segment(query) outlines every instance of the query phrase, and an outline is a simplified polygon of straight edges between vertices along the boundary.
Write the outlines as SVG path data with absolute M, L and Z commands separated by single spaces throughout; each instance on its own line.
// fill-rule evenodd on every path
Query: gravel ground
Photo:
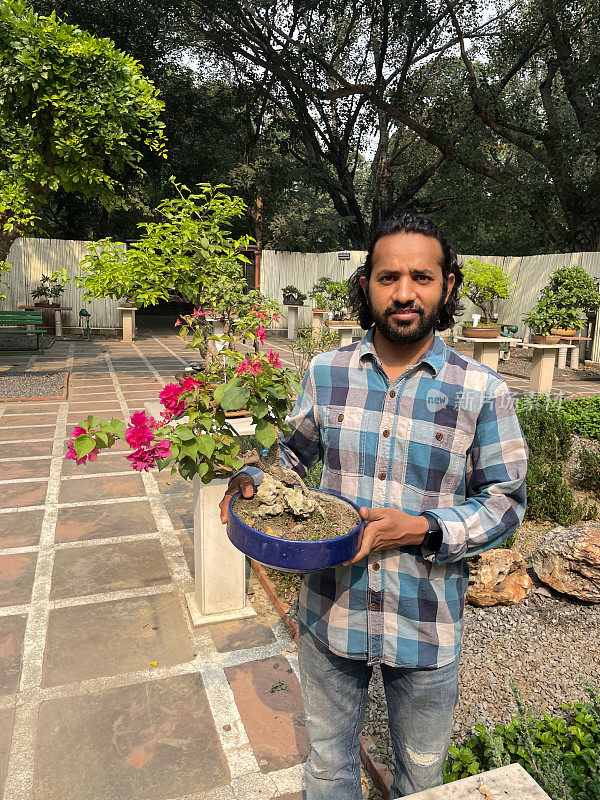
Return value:
M 480 720 L 492 725 L 506 723 L 517 710 L 510 688 L 511 677 L 523 693 L 525 701 L 538 712 L 560 713 L 561 702 L 585 700 L 584 679 L 600 685 L 600 607 L 580 604 L 561 596 L 544 597 L 534 594 L 519 606 L 482 609 L 466 606 L 460 674 L 460 699 L 455 713 L 452 742 L 459 746 L 468 738 L 473 727 Z M 365 728 L 378 746 L 377 756 L 393 769 L 393 758 L 387 730 L 387 715 L 381 673 L 376 669 L 370 688 Z
M 37 338 L 34 334 L 26 335 L 21 333 L 13 335 L 7 334 L 0 335 L 0 356 L 3 352 L 17 350 L 25 352 L 37 350 Z M 44 346 L 45 350 L 49 349 L 55 341 L 55 337 L 48 334 L 44 336 Z
M 0 374 L 0 399 L 51 397 L 62 395 L 66 372 L 61 371 L 57 372 L 24 372 L 5 375 Z

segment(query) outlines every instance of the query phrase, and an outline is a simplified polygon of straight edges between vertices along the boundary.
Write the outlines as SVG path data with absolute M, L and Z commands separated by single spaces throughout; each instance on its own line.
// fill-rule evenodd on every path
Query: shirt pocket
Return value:
M 460 430 L 438 425 L 432 422 L 412 420 L 410 429 L 408 451 L 404 481 L 413 489 L 423 495 L 435 496 L 456 494 L 464 481 L 468 454 L 473 438 L 469 433 Z
M 326 410 L 324 432 L 324 462 L 330 471 L 343 474 L 356 476 L 364 474 L 368 425 L 368 413 L 363 409 L 354 409 L 342 406 L 329 406 Z

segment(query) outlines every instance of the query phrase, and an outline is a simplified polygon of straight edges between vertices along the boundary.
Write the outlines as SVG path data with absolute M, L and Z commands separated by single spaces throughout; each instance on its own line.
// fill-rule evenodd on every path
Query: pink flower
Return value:
M 257 359 L 249 363 L 247 371 L 252 373 L 255 377 L 258 374 L 263 371 L 263 366 L 260 360 Z
M 272 317 L 272 320 L 276 322 L 278 322 L 280 319 L 280 315 L 276 313 L 274 313 Z
M 87 434 L 89 430 L 89 428 L 84 428 L 80 426 L 75 426 L 71 435 L 72 440 L 73 439 L 83 434 Z
M 151 468 L 155 467 L 158 459 L 163 459 L 171 457 L 171 446 L 169 440 L 162 440 L 156 445 L 147 449 L 139 448 L 125 458 L 130 461 L 135 471 L 147 471 Z
M 260 326 L 256 332 L 256 336 L 259 341 L 262 345 L 264 345 L 266 340 L 266 332 L 264 326 Z
M 203 311 L 199 309 L 194 309 L 192 316 L 195 318 L 200 317 L 205 317 L 206 315 L 207 314 Z
M 89 453 L 81 457 L 77 457 L 77 455 L 72 440 L 69 444 L 69 447 L 65 456 L 65 459 L 75 460 L 77 465 L 85 464 L 88 459 L 91 463 L 97 461 L 97 459 L 99 452 L 97 448 L 95 448 Z
M 170 383 L 165 386 L 159 395 L 159 400 L 164 407 L 175 416 L 184 412 L 186 406 L 184 402 L 179 400 L 179 397 L 183 390 L 179 383 Z
M 178 318 L 175 323 L 175 327 L 177 327 L 181 325 L 182 323 L 181 319 Z
M 244 359 L 238 366 L 236 370 L 236 375 L 240 376 L 243 375 L 247 370 L 248 372 L 249 363 L 247 359 Z
M 152 428 L 157 428 L 157 422 L 152 418 L 148 418 L 144 412 L 139 411 L 133 413 L 125 434 L 125 439 L 132 449 L 136 449 L 151 443 L 155 437 Z
M 269 363 L 276 368 L 283 368 L 281 363 L 279 354 L 272 351 L 268 351 L 267 355 Z
M 264 320 L 268 319 L 268 315 L 263 311 L 258 311 L 257 314 L 257 318 L 260 320 Z
M 204 382 L 192 377 L 193 376 L 187 376 L 184 380 L 181 386 L 182 391 L 192 391 L 196 388 L 204 385 Z

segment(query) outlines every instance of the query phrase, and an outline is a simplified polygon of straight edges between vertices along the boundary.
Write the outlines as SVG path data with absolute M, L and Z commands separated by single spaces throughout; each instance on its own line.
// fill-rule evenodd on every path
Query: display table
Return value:
M 52 305 L 46 306 L 24 305 L 19 305 L 18 308 L 23 310 L 32 311 L 37 311 L 50 310 L 54 311 L 55 327 L 55 334 L 58 338 L 62 336 L 62 326 L 61 311 L 71 311 L 73 307 L 68 307 Z
M 205 485 L 196 474 L 193 483 L 193 498 L 195 591 L 185 595 L 193 627 L 220 622 L 241 619 L 254 616 L 255 612 L 251 605 L 246 605 L 246 556 L 231 544 L 226 532 L 226 526 L 221 523 L 219 506 L 228 485 L 227 479 L 217 479 Z M 255 428 L 249 416 L 229 420 L 239 437 L 253 435 Z M 158 419 L 163 407 L 157 403 L 145 403 L 146 414 Z M 179 424 L 182 420 L 177 420 L 172 424 Z
M 136 328 L 135 317 L 136 307 L 129 307 L 119 306 L 118 309 L 122 314 L 122 342 L 132 343 L 136 335 Z
M 496 371 L 498 370 L 500 345 L 508 343 L 512 346 L 522 342 L 522 340 L 508 337 L 499 337 L 491 339 L 487 338 L 477 338 L 461 336 L 456 336 L 457 340 L 463 342 L 473 343 L 474 347 L 474 359 Z
M 552 388 L 554 369 L 557 351 L 562 347 L 573 347 L 573 345 L 549 344 L 536 344 L 529 342 L 518 346 L 527 347 L 533 349 L 532 362 L 532 368 L 529 385 L 531 393 L 540 393 L 544 394 L 550 392 Z
M 288 340 L 295 340 L 297 336 L 298 323 L 299 313 L 299 305 L 288 305 L 287 324 L 288 331 L 287 336 Z
M 326 323 L 330 331 L 339 332 L 340 340 L 340 347 L 347 345 L 352 343 L 353 333 L 355 329 L 360 329 L 360 324 L 356 321 L 352 321 L 351 323 L 330 321 Z

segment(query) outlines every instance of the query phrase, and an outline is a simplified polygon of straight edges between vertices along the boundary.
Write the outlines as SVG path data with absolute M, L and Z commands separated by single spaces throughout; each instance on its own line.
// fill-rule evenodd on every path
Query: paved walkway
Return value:
M 134 473 L 119 452 L 103 453 L 97 463 L 80 468 L 63 459 L 68 433 L 88 414 L 126 416 L 153 399 L 190 356 L 175 333 L 142 334 L 133 346 L 116 342 L 56 342 L 44 357 L 0 356 L 0 370 L 13 363 L 34 370 L 68 369 L 72 372 L 68 401 L 0 404 L 0 790 L 4 800 L 244 800 L 273 798 L 300 799 L 301 767 L 307 748 L 294 645 L 259 584 L 252 582 L 256 619 L 192 630 L 183 597 L 193 586 L 191 487 L 175 475 Z

